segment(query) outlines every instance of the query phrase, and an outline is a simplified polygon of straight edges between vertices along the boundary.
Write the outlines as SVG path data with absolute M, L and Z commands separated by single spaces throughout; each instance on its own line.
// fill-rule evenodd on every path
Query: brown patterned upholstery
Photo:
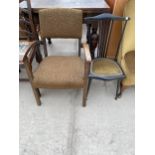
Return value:
M 102 77 L 108 77 L 113 76 L 111 77 L 118 76 L 119 76 L 123 74 L 122 71 L 116 62 L 110 59 L 100 58 L 98 59 L 96 59 L 92 62 L 91 67 L 91 74 Z
M 84 64 L 82 60 L 78 57 L 74 56 L 49 56 L 43 60 L 37 69 L 34 73 L 33 86 L 39 88 L 37 87 L 44 88 L 82 88 L 84 83 L 83 77 L 84 79 Z
M 81 10 L 71 9 L 55 8 L 57 9 L 44 9 L 39 11 L 40 28 L 41 32 L 41 37 L 45 37 L 60 38 L 81 38 L 82 32 L 82 12 Z

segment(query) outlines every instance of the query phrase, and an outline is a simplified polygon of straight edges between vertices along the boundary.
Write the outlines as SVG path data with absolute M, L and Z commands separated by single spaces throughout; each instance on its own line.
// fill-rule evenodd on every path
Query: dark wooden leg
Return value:
M 115 100 L 117 100 L 117 98 L 121 96 L 121 92 L 120 88 L 121 80 L 117 80 L 117 86 L 116 91 Z
M 51 39 L 52 38 L 47 38 L 48 40 L 48 44 L 52 44 Z
M 83 94 L 83 103 L 82 104 L 84 108 L 86 106 L 86 102 L 88 93 L 88 87 L 90 83 L 89 82 L 89 77 L 88 76 L 89 74 L 90 62 L 85 61 L 85 72 L 84 76 L 85 74 L 84 81 Z
M 35 98 L 37 102 L 37 106 L 38 104 L 40 107 L 41 103 L 38 91 L 37 91 L 35 87 L 34 89 L 32 85 L 32 88 Z
M 88 95 L 90 88 L 92 80 L 90 77 L 88 80 L 88 84 L 87 95 Z
M 39 97 L 41 97 L 41 92 L 40 94 L 39 88 L 36 88 L 36 90 L 38 94 Z
M 36 55 L 36 60 L 39 64 L 42 60 L 42 57 L 39 47 L 37 47 L 36 50 L 37 50 Z
M 26 67 L 27 74 L 29 78 L 30 82 L 34 95 L 37 102 L 37 105 L 41 105 L 40 96 L 40 94 L 39 89 L 34 87 L 32 82 L 33 80 L 33 75 L 31 67 L 31 64 L 30 64 L 28 59 L 26 58 L 24 61 L 25 69 Z
M 45 57 L 49 56 L 48 55 L 46 42 L 46 39 L 45 38 L 41 40 L 43 40 L 43 45 Z
M 81 54 L 81 38 L 79 38 L 78 41 L 78 55 L 80 58 Z
M 86 107 L 87 93 L 88 95 L 87 91 L 88 93 L 88 82 L 86 82 L 83 89 L 83 105 L 82 103 L 83 107 Z
M 88 96 L 90 86 L 92 79 L 88 79 L 85 84 L 83 92 L 83 107 L 86 107 L 87 96 Z

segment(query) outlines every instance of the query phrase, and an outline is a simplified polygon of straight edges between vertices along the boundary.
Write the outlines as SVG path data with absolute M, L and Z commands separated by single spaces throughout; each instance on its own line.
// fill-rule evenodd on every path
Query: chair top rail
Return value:
M 83 20 L 85 20 L 85 22 L 89 22 L 103 20 L 108 20 L 106 19 L 113 20 L 117 20 L 126 21 L 130 20 L 130 17 L 129 17 L 115 16 L 115 15 L 108 13 L 104 13 L 93 17 L 87 17 Z

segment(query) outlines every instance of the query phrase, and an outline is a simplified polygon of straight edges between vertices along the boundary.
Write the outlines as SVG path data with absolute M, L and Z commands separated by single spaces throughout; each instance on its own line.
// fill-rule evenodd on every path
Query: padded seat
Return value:
M 84 83 L 84 63 L 79 57 L 75 56 L 50 56 L 48 57 L 47 57 L 41 62 L 39 66 L 34 73 L 33 84 L 34 87 L 49 88 L 82 88 Z
M 110 80 L 114 78 L 115 80 L 118 76 L 118 78 L 123 77 L 124 77 L 124 75 L 120 67 L 119 66 L 114 60 L 105 58 L 100 58 L 93 60 L 93 62 L 91 64 L 90 74 L 90 78 L 92 76 L 96 77 L 94 76 L 108 80 Z

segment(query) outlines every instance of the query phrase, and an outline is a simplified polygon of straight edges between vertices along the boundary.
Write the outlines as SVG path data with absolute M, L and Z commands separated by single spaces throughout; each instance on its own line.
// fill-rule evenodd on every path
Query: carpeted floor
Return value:
M 83 108 L 82 105 L 82 90 L 51 90 L 41 89 L 42 96 L 41 98 L 42 104 L 40 107 L 36 105 L 36 102 L 32 92 L 30 84 L 27 82 L 20 82 L 19 86 L 20 92 L 19 96 L 20 110 L 20 155 L 134 155 L 134 124 L 135 92 L 133 87 L 125 90 L 121 98 L 116 101 L 114 98 L 116 86 L 116 82 L 111 82 L 93 81 L 89 93 L 87 103 L 87 107 Z M 50 51 L 50 55 L 62 55 L 71 54 L 75 55 L 74 50 L 76 49 L 77 41 L 73 40 L 68 40 L 66 41 L 57 39 L 59 40 L 52 40 L 53 44 L 48 47 Z M 24 70 L 22 70 L 21 77 L 24 73 Z M 35 61 L 33 65 L 36 65 Z M 63 52 L 59 52 L 63 50 Z

